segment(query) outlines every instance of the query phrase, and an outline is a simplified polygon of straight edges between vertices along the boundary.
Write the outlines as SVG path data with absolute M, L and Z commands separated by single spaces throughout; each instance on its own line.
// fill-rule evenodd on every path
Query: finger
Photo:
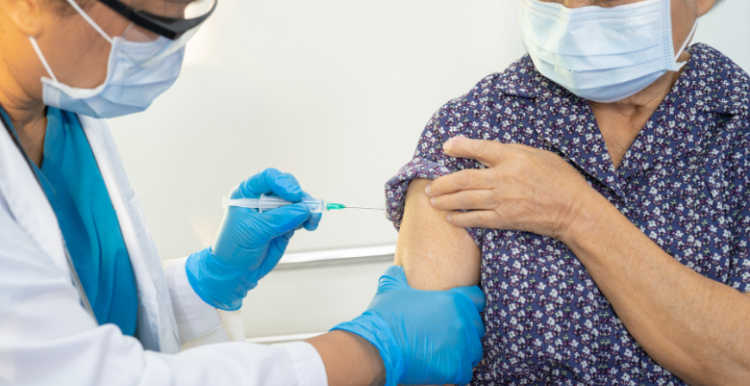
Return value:
M 473 370 L 469 363 L 465 362 L 465 358 L 461 358 L 459 364 L 460 368 L 458 369 L 458 373 L 456 374 L 456 378 L 450 382 L 450 384 L 457 385 L 466 385 L 472 380 L 473 376 Z
M 259 279 L 261 279 L 275 268 L 284 254 L 285 250 L 288 245 L 290 240 L 294 234 L 294 231 L 290 231 L 272 240 L 265 258 L 264 259 L 259 270 Z
M 314 231 L 317 229 L 322 218 L 322 213 L 311 213 L 310 217 L 309 218 L 303 225 L 304 229 L 308 231 Z
M 467 371 L 462 371 L 458 378 L 471 377 L 471 367 L 477 366 L 483 355 L 483 349 L 481 340 L 485 333 L 485 327 L 480 315 L 479 310 L 484 309 L 485 302 L 483 293 L 477 286 L 469 287 L 456 288 L 450 291 L 459 292 L 461 304 L 461 318 L 464 323 L 464 327 L 465 341 L 468 346 L 471 365 L 466 362 Z
M 469 287 L 457 287 L 450 290 L 451 291 L 458 292 L 466 296 L 471 301 L 475 308 L 477 312 L 483 312 L 485 308 L 486 302 L 486 298 L 482 290 L 477 286 L 471 286 Z
M 273 168 L 269 168 L 257 174 L 240 184 L 231 194 L 231 198 L 253 198 L 258 197 L 262 194 L 274 194 L 285 200 L 293 202 L 299 202 L 302 198 L 302 190 L 298 182 L 294 176 L 288 173 L 283 173 L 278 170 Z
M 467 339 L 471 353 L 472 367 L 477 366 L 483 355 L 483 349 L 481 341 L 485 334 L 485 326 L 480 314 L 485 309 L 486 301 L 486 297 L 480 288 L 476 286 L 470 287 L 457 287 L 450 291 L 459 292 L 463 298 L 468 300 L 464 302 L 464 314 L 470 318 L 473 328 L 469 328 Z
M 474 210 L 476 211 L 460 212 L 452 212 L 447 217 L 448 222 L 457 227 L 462 228 L 489 228 L 498 229 L 496 222 L 498 215 L 496 212 L 489 210 Z
M 467 190 L 460 192 L 438 196 L 430 199 L 430 203 L 434 208 L 445 211 L 466 210 L 493 209 L 498 204 L 495 202 L 493 192 L 489 190 Z
M 322 218 L 322 213 L 311 213 L 310 217 L 309 218 L 303 225 L 304 229 L 308 230 L 309 231 L 313 231 L 317 229 L 320 222 Z M 311 198 L 313 197 L 308 194 L 309 193 L 303 192 L 303 197 L 306 198 Z
M 480 162 L 487 167 L 493 167 L 501 160 L 503 153 L 502 149 L 504 145 L 496 141 L 470 139 L 465 137 L 453 137 L 442 146 L 445 153 L 453 157 L 474 159 Z
M 444 194 L 452 193 L 464 190 L 487 190 L 497 186 L 497 180 L 489 170 L 475 169 L 465 169 L 437 178 L 425 187 L 425 193 L 429 196 L 433 197 Z
M 472 360 L 471 367 L 477 366 L 481 360 L 483 356 L 483 347 L 481 341 L 485 334 L 485 329 L 484 324 L 479 315 L 477 314 L 478 321 L 475 324 L 475 332 L 469 333 L 469 340 L 471 355 Z
M 261 221 L 261 225 L 267 233 L 270 238 L 275 238 L 294 230 L 308 220 L 310 216 L 310 210 L 308 206 L 302 203 L 301 202 L 266 211 L 258 215 Z

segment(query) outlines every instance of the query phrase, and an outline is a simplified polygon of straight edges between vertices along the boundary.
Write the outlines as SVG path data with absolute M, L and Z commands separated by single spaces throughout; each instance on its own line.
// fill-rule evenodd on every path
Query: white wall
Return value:
M 220 199 L 238 182 L 270 165 L 295 174 L 305 189 L 317 197 L 353 205 L 383 205 L 383 184 L 410 158 L 424 124 L 443 103 L 468 91 L 481 77 L 501 70 L 524 53 L 518 39 L 516 16 L 518 0 L 221 0 L 214 16 L 188 46 L 187 62 L 179 81 L 146 112 L 110 121 L 131 179 L 141 199 L 162 258 L 180 257 L 211 244 L 221 217 Z M 266 288 L 321 287 L 314 297 L 326 302 L 314 307 L 299 297 L 259 288 L 248 301 L 253 318 L 251 335 L 310 332 L 360 312 L 374 290 L 374 281 L 383 266 L 375 264 L 365 274 L 347 270 L 308 270 L 309 281 L 302 285 L 297 274 L 275 272 L 266 281 Z M 328 213 L 316 233 L 298 232 L 288 249 L 298 251 L 395 243 L 396 233 L 380 212 L 348 211 Z M 750 0 L 726 0 L 726 4 L 713 12 L 701 24 L 696 40 L 711 43 L 743 66 L 750 69 Z M 288 310 L 332 309 L 345 297 L 347 305 L 327 319 L 316 319 L 314 326 L 286 324 Z M 332 286 L 329 281 L 350 276 L 362 279 L 341 282 L 345 287 Z M 258 315 L 270 304 L 278 304 L 278 313 Z
M 523 53 L 516 34 L 516 0 L 472 1 L 423 0 L 323 1 L 295 0 L 280 1 L 220 0 L 215 15 L 188 46 L 188 60 L 179 81 L 146 112 L 110 121 L 132 182 L 140 197 L 163 259 L 185 255 L 210 244 L 221 217 L 220 200 L 235 184 L 260 170 L 271 166 L 294 173 L 309 193 L 328 200 L 353 205 L 384 206 L 383 184 L 410 158 L 425 123 L 444 102 L 468 91 L 482 76 L 500 70 Z M 395 243 L 396 233 L 382 212 L 347 211 L 327 213 L 317 233 L 298 232 L 289 247 L 294 251 Z

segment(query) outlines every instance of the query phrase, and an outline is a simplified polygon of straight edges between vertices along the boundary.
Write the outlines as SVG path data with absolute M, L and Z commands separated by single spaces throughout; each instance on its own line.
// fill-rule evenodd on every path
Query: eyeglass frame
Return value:
M 204 22 L 214 11 L 219 1 L 215 0 L 212 8 L 205 14 L 196 18 L 188 19 L 171 18 L 155 15 L 148 12 L 135 9 L 118 0 L 97 0 L 129 20 L 134 24 L 147 30 L 171 40 L 176 40 L 185 33 L 195 28 Z

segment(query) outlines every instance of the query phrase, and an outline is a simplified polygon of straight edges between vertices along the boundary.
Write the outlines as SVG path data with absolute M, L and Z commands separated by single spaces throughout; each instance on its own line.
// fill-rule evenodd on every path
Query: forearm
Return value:
M 385 368 L 377 348 L 358 335 L 343 331 L 336 330 L 307 340 L 319 353 L 325 366 L 329 386 L 347 385 L 352 386 L 377 386 L 384 385 L 386 379 Z
M 649 355 L 663 367 L 691 385 L 750 385 L 750 298 L 726 285 L 707 278 L 676 261 L 645 235 L 613 206 L 599 195 L 581 213 L 563 240 L 587 269 L 599 288 L 609 301 L 628 330 Z

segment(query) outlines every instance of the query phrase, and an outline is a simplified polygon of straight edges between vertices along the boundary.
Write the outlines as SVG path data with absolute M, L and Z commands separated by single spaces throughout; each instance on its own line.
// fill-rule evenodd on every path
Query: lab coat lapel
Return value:
M 18 223 L 38 245 L 52 261 L 55 266 L 69 275 L 70 271 L 64 250 L 62 234 L 53 210 L 49 203 L 30 166 L 4 126 L 0 122 L 0 206 L 4 200 L 10 212 Z
M 131 261 L 137 284 L 139 296 L 138 321 L 138 336 L 145 348 L 157 351 L 174 353 L 179 351 L 180 347 L 176 324 L 163 270 L 160 260 L 146 223 L 141 206 L 135 193 L 130 186 L 118 153 L 105 122 L 87 117 L 79 116 L 82 125 L 110 196 Z

